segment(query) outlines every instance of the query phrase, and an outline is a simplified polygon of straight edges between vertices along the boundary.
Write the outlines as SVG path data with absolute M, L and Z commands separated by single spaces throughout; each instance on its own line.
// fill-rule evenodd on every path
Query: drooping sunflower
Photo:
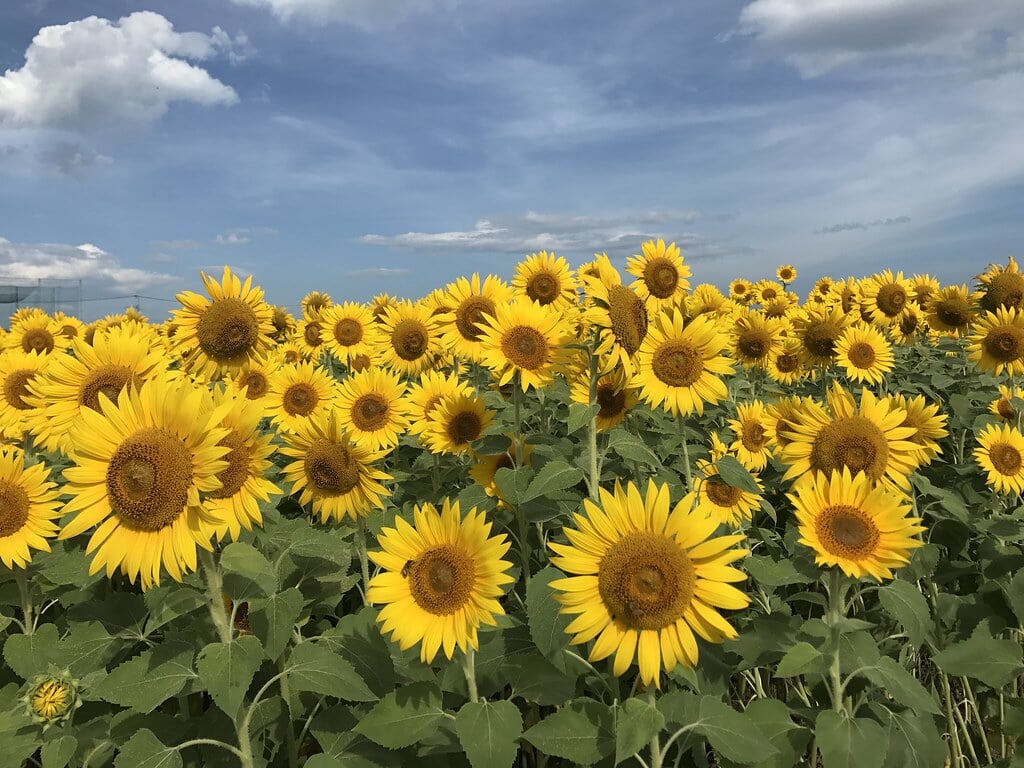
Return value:
M 746 310 L 736 316 L 731 333 L 730 350 L 734 359 L 747 368 L 765 368 L 770 358 L 778 354 L 783 344 L 784 335 L 789 329 L 789 323 L 781 318 L 770 318 L 760 311 Z
M 990 425 L 985 427 L 977 437 L 978 446 L 973 452 L 976 462 L 987 474 L 986 483 L 999 493 L 1024 493 L 1024 435 L 1015 427 L 1008 425 Z
M 907 416 L 901 426 L 914 428 L 915 432 L 906 439 L 917 445 L 920 453 L 920 465 L 925 466 L 942 450 L 937 441 L 949 435 L 946 426 L 948 415 L 940 412 L 940 404 L 928 402 L 923 395 L 911 397 L 901 394 L 889 395 L 890 404 L 905 411 Z
M 683 316 L 677 308 L 670 313 L 664 312 L 657 317 L 637 354 L 637 372 L 629 386 L 640 388 L 640 397 L 653 407 L 661 407 L 673 414 L 686 415 L 695 411 L 702 414 L 705 403 L 714 404 L 726 398 L 729 394 L 723 377 L 733 372 L 733 366 L 722 353 L 728 343 L 728 337 L 714 320 L 706 315 L 699 316 L 685 326 Z
M 697 469 L 703 477 L 697 481 L 695 489 L 687 494 L 680 503 L 687 509 L 692 509 L 698 515 L 707 515 L 721 524 L 734 528 L 741 524 L 752 520 L 754 512 L 760 508 L 760 496 L 747 490 L 729 485 L 723 481 L 716 465 L 713 461 L 698 461 Z M 751 472 L 752 476 L 756 482 L 761 482 L 757 472 Z
M 53 352 L 55 348 L 67 346 L 61 333 L 62 326 L 46 313 L 40 312 L 25 317 L 12 323 L 9 331 L 4 340 L 6 349 L 13 350 L 20 350 L 25 353 L 37 353 L 43 355 L 47 355 Z
M 234 394 L 245 397 L 249 401 L 259 402 L 261 407 L 266 405 L 266 399 L 270 392 L 272 377 L 285 363 L 279 350 L 275 349 L 265 356 L 252 358 L 251 362 L 228 380 L 228 388 Z
M 452 395 L 473 393 L 473 387 L 453 373 L 447 374 L 440 371 L 429 370 L 422 373 L 417 381 L 409 384 L 405 397 L 408 410 L 409 432 L 418 436 L 427 428 L 433 412 L 442 399 Z
M 621 366 L 630 374 L 633 369 L 632 359 L 647 336 L 650 319 L 645 302 L 632 290 L 618 281 L 618 272 L 612 268 L 606 256 L 601 255 L 595 263 L 608 266 L 606 270 L 599 269 L 599 276 L 583 276 L 583 280 L 587 296 L 587 308 L 584 314 L 584 323 L 598 335 L 595 354 L 608 363 L 601 373 Z
M 31 380 L 27 387 L 32 394 L 26 400 L 35 407 L 27 412 L 25 423 L 34 434 L 36 442 L 50 451 L 69 452 L 69 427 L 84 407 L 99 412 L 101 395 L 115 402 L 121 390 L 129 386 L 138 387 L 142 381 L 162 374 L 170 362 L 160 347 L 153 347 L 149 338 L 133 334 L 127 329 L 118 327 L 106 332 L 96 334 L 91 345 L 80 339 L 71 342 L 72 354 L 58 354 L 51 356 L 45 372 Z
M 1000 396 L 992 401 L 989 406 L 989 412 L 998 417 L 1003 424 L 1010 424 L 1017 425 L 1020 413 L 1013 403 L 1013 399 L 1024 400 L 1024 389 L 1017 387 L 1011 388 L 1005 385 L 1000 385 L 999 390 Z
M 980 308 L 986 312 L 996 312 L 999 308 L 1024 310 L 1024 279 L 1014 258 L 1010 256 L 1005 267 L 993 264 L 982 274 L 977 276 L 978 289 L 972 297 L 979 302 Z
M 1012 307 L 1007 309 L 1000 307 L 994 312 L 987 312 L 975 322 L 973 333 L 969 336 L 968 356 L 981 370 L 999 375 L 1005 371 L 1011 375 L 1024 373 L 1024 311 Z
M 461 455 L 469 452 L 472 441 L 479 439 L 493 420 L 493 413 L 486 407 L 484 399 L 474 393 L 459 393 L 446 396 L 440 400 L 428 419 L 426 427 L 420 435 L 420 440 L 431 452 Z
M 495 616 L 505 615 L 499 600 L 504 586 L 514 580 L 507 572 L 513 564 L 501 558 L 511 547 L 505 534 L 491 535 L 491 523 L 474 507 L 461 516 L 458 502 L 445 499 L 440 512 L 430 503 L 415 507 L 413 525 L 398 517 L 393 528 L 384 528 L 377 540 L 383 551 L 369 552 L 369 558 L 384 570 L 371 580 L 367 590 L 367 601 L 372 604 L 384 604 L 377 618 L 383 633 L 389 633 L 403 651 L 420 642 L 420 658 L 425 663 L 431 663 L 440 649 L 451 660 L 456 647 L 465 652 L 479 647 L 477 632 L 481 624 L 496 626 Z
M 298 427 L 295 432 L 283 434 L 284 445 L 279 452 L 295 460 L 284 467 L 284 478 L 292 484 L 291 494 L 300 493 L 299 503 L 305 505 L 312 502 L 312 510 L 325 523 L 330 519 L 340 522 L 346 517 L 357 519 L 367 516 L 373 509 L 382 509 L 392 493 L 382 484 L 393 477 L 375 467 L 374 463 L 382 458 L 384 453 L 369 446 L 354 444 L 335 414 L 319 414 Z
M 348 364 L 357 356 L 373 354 L 380 336 L 380 331 L 367 305 L 351 302 L 345 302 L 340 304 L 334 304 L 322 313 L 321 318 L 326 348 L 340 362 Z
M 919 464 L 919 446 L 909 440 L 917 431 L 912 427 L 903 425 L 907 416 L 906 411 L 891 405 L 887 399 L 878 398 L 866 388 L 862 388 L 859 406 L 849 407 L 849 402 L 842 398 L 830 397 L 830 415 L 819 409 L 801 409 L 798 423 L 792 424 L 787 436 L 791 440 L 782 451 L 783 460 L 790 464 L 784 479 L 794 479 L 804 474 L 823 472 L 826 476 L 846 466 L 852 473 L 865 472 L 872 483 L 884 483 L 899 489 L 909 489 L 909 475 Z
M 791 265 L 780 265 L 776 271 L 776 276 L 781 283 L 787 284 L 796 280 L 798 274 L 796 268 Z
M 47 539 L 55 537 L 59 529 L 56 521 L 60 516 L 60 493 L 55 483 L 50 481 L 46 464 L 41 462 L 26 466 L 21 451 L 4 446 L 0 451 L 0 559 L 7 568 L 25 568 L 30 561 L 32 549 L 50 552 L 50 547 Z
M 905 312 L 908 304 L 913 301 L 911 282 L 904 277 L 902 271 L 895 274 L 890 270 L 886 270 L 860 282 L 860 293 L 861 309 L 864 319 L 879 325 L 888 326 L 897 321 Z
M 265 411 L 260 403 L 241 397 L 233 397 L 224 390 L 216 388 L 211 406 L 220 408 L 220 425 L 229 431 L 217 444 L 229 449 L 223 459 L 228 465 L 216 475 L 222 486 L 206 496 L 206 509 L 216 520 L 213 526 L 218 542 L 229 535 L 232 540 L 238 540 L 243 528 L 247 531 L 263 523 L 260 502 L 269 502 L 272 496 L 281 494 L 281 489 L 267 477 L 272 464 L 271 457 L 275 450 L 272 433 L 265 433 L 259 427 Z
M 729 565 L 747 555 L 748 550 L 732 547 L 743 539 L 739 534 L 710 538 L 719 522 L 681 502 L 670 510 L 669 487 L 651 482 L 643 497 L 635 484 L 616 485 L 613 493 L 601 488 L 599 505 L 584 499 L 586 515 L 574 514 L 576 528 L 562 528 L 570 544 L 551 543 L 553 565 L 572 576 L 550 582 L 564 613 L 577 615 L 565 629 L 574 645 L 596 639 L 588 658 L 596 662 L 614 654 L 613 674 L 622 676 L 636 657 L 642 682 L 660 687 L 660 670 L 670 671 L 680 664 L 692 668 L 699 658 L 695 634 L 714 644 L 736 636 L 735 630 L 720 614 L 719 609 L 740 609 L 749 604 L 749 598 L 730 584 L 745 581 L 746 575 Z
M 379 359 L 379 363 L 393 371 L 408 376 L 415 376 L 425 370 L 433 367 L 441 351 L 441 326 L 437 318 L 432 316 L 428 308 L 419 304 L 404 303 L 394 307 L 386 308 L 377 325 L 381 331 L 372 354 Z
M 857 382 L 880 383 L 886 374 L 892 371 L 894 366 L 894 357 L 891 345 L 882 332 L 875 327 L 860 322 L 845 329 L 835 344 L 837 363 L 845 368 L 847 377 Z
M 116 403 L 101 398 L 99 412 L 85 407 L 71 428 L 70 457 L 75 466 L 66 468 L 64 492 L 71 497 L 61 511 L 75 515 L 60 532 L 61 540 L 76 536 L 96 526 L 87 545 L 86 553 L 94 553 L 89 573 L 105 569 L 109 578 L 119 567 L 132 583 L 139 579 L 144 590 L 160 583 L 161 567 L 176 581 L 197 567 L 196 546 L 208 549 L 216 520 L 201 497 L 222 487 L 218 475 L 229 466 L 223 458 L 230 448 L 219 443 L 228 430 L 219 425 L 220 411 L 203 404 L 209 393 L 185 384 L 167 382 L 158 378 L 121 391 Z
M 448 304 L 454 308 L 450 315 L 442 316 L 444 343 L 457 357 L 472 361 L 479 361 L 482 353 L 481 342 L 486 324 L 485 317 L 495 315 L 497 306 L 507 303 L 513 296 L 512 289 L 497 276 L 488 275 L 481 284 L 479 274 L 475 273 L 469 279 L 462 277 L 447 286 Z
M 33 399 L 29 385 L 44 374 L 52 356 L 35 352 L 27 353 L 18 348 L 0 352 L 0 437 L 5 436 L 19 441 L 28 426 L 28 418 L 32 410 L 37 408 L 38 400 Z
M 180 292 L 176 297 L 184 308 L 172 311 L 177 327 L 173 341 L 188 368 L 198 376 L 211 379 L 218 378 L 225 373 L 234 373 L 257 356 L 264 354 L 273 344 L 273 311 L 264 299 L 262 288 L 252 286 L 252 276 L 247 277 L 244 283 L 225 266 L 221 283 L 202 272 L 201 277 L 209 298 L 190 291 Z
M 379 369 L 371 369 L 350 375 L 341 385 L 337 399 L 338 418 L 342 427 L 349 432 L 353 442 L 366 445 L 375 450 L 390 450 L 398 444 L 400 436 L 408 429 L 408 406 L 404 399 L 405 385 L 398 375 Z
M 966 285 L 957 286 L 949 286 L 935 291 L 928 302 L 921 305 L 927 308 L 927 317 L 929 325 L 932 329 L 941 333 L 955 337 L 966 335 L 974 318 L 975 312 L 970 299 Z
M 575 341 L 573 329 L 559 310 L 522 300 L 498 304 L 494 313 L 485 317 L 480 338 L 480 361 L 489 368 L 500 386 L 504 386 L 518 373 L 522 390 L 545 387 L 568 361 L 570 353 L 566 346 Z
M 794 487 L 794 492 L 788 495 L 795 508 L 801 542 L 815 551 L 817 565 L 828 567 L 837 566 L 848 576 L 859 579 L 867 575 L 879 581 L 893 578 L 893 570 L 909 562 L 911 550 L 924 544 L 916 535 L 925 532 L 921 518 L 910 517 L 911 506 L 903 496 L 883 486 L 876 486 L 865 473 L 852 474 L 846 467 L 830 473 L 804 476 Z
M 729 420 L 728 424 L 736 436 L 729 449 L 734 452 L 738 460 L 747 470 L 754 471 L 763 469 L 767 464 L 770 453 L 771 436 L 767 429 L 764 403 L 758 399 L 748 403 L 737 404 L 737 418 Z
M 642 299 L 647 303 L 648 310 L 652 313 L 677 305 L 686 295 L 690 287 L 689 278 L 692 274 L 689 266 L 685 264 L 679 247 L 673 242 L 666 246 L 665 241 L 660 239 L 647 241 L 641 244 L 643 255 L 635 254 L 627 259 L 626 271 L 638 278 L 629 286 Z
M 336 380 L 322 367 L 309 362 L 302 362 L 292 365 L 283 365 L 270 376 L 268 392 L 265 397 L 265 412 L 282 432 L 293 431 L 314 415 L 328 411 L 335 405 L 339 390 Z
M 596 425 L 598 432 L 607 432 L 622 422 L 627 412 L 633 408 L 639 400 L 636 390 L 629 387 L 629 380 L 624 369 L 616 368 L 612 372 L 600 377 L 597 382 L 594 402 L 599 406 L 596 416 Z M 590 378 L 589 368 L 583 368 L 572 380 L 570 387 L 570 402 L 591 405 Z
M 516 295 L 542 305 L 550 306 L 555 309 L 563 310 L 576 304 L 578 300 L 578 285 L 573 271 L 565 258 L 542 251 L 528 256 L 516 266 L 512 284 L 512 288 Z

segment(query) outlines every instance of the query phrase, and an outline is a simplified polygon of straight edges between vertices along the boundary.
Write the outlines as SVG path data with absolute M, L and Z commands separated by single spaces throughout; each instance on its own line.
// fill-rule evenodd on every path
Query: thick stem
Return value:
M 650 751 L 650 768 L 662 768 L 664 760 L 664 754 L 660 740 L 660 732 L 655 732 L 652 737 L 649 745 Z M 647 697 L 652 707 L 656 706 L 656 692 L 654 686 L 650 685 L 647 690 Z
M 840 631 L 839 622 L 844 614 L 844 605 L 845 589 L 842 582 L 842 574 L 838 568 L 833 567 L 829 573 L 828 596 L 828 605 L 826 623 L 829 627 L 832 656 L 829 672 L 830 689 L 833 709 L 837 713 L 843 711 L 843 686 L 840 673 Z
M 986 757 L 987 763 L 991 764 L 994 760 L 988 741 L 985 726 L 980 713 L 974 694 L 967 677 L 962 677 L 961 679 L 970 709 L 972 711 L 979 730 L 979 734 Z
M 463 654 L 462 669 L 467 683 L 469 702 L 477 702 L 479 698 L 477 684 L 475 674 L 475 650 L 470 645 Z
M 589 462 L 588 487 L 590 498 L 597 501 L 599 496 L 600 472 L 598 457 L 597 436 L 597 417 L 596 412 L 591 418 L 588 427 L 588 458 Z M 597 404 L 598 378 L 598 357 L 591 351 L 589 358 L 589 403 L 591 407 Z
M 24 634 L 29 635 L 33 634 L 35 626 L 34 609 L 26 572 L 23 568 L 15 568 L 15 578 L 19 591 L 23 613 L 23 630 Z
M 294 730 L 294 725 L 290 716 L 287 717 L 285 733 L 289 768 L 298 768 L 298 745 L 296 741 Z M 281 695 L 284 700 L 287 711 L 290 711 L 290 686 L 288 676 L 285 672 L 285 664 L 283 655 L 278 662 L 278 668 L 282 676 L 280 680 L 280 687 Z
M 369 605 L 367 596 L 370 578 L 369 573 L 369 566 L 367 550 L 367 540 L 365 518 L 359 517 L 358 522 L 356 540 L 357 550 L 360 563 L 364 604 Z
M 685 432 L 685 421 L 681 412 L 677 416 L 677 421 L 679 433 L 682 438 L 683 466 L 685 475 L 686 489 L 687 493 L 693 489 L 692 473 L 687 440 Z
M 522 430 L 522 392 L 520 371 L 516 370 L 512 380 L 512 390 L 514 424 L 515 430 L 514 435 L 513 456 L 517 469 L 521 466 L 525 453 L 525 440 Z M 530 578 L 529 524 L 519 505 L 513 507 L 518 527 L 518 542 L 524 587 L 528 589 Z
M 230 643 L 232 638 L 232 632 L 228 617 L 224 607 L 223 578 L 212 552 L 200 547 L 198 550 L 199 560 L 202 566 L 207 586 L 208 609 L 212 620 L 217 630 L 220 641 L 224 643 Z

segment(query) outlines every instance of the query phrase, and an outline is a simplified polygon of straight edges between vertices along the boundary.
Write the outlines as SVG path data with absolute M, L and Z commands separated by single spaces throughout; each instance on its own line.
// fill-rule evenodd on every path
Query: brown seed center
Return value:
M 360 464 L 347 446 L 327 440 L 322 439 L 312 443 L 307 450 L 304 465 L 307 478 L 319 493 L 329 495 L 343 495 L 356 488 L 360 480 Z
M 888 283 L 879 288 L 876 300 L 879 310 L 888 317 L 894 317 L 900 314 L 905 308 L 908 298 L 906 290 L 902 286 L 892 283 Z
M 823 471 L 827 475 L 846 466 L 852 474 L 863 471 L 874 481 L 878 481 L 885 474 L 889 453 L 888 443 L 884 433 L 876 424 L 864 416 L 856 415 L 841 418 L 821 428 L 813 443 L 810 456 L 811 469 Z
M 1011 476 L 1015 475 L 1019 472 L 1022 462 L 1022 457 L 1018 449 L 1011 445 L 1006 443 L 997 443 L 989 449 L 989 457 L 991 462 L 997 471 L 1001 474 Z
M 316 321 L 306 322 L 303 334 L 306 343 L 313 347 L 319 347 L 323 342 L 321 335 L 322 326 L 320 322 Z
M 767 433 L 762 424 L 755 421 L 747 421 L 742 424 L 741 433 L 741 442 L 748 451 L 754 452 L 761 451 L 767 442 Z
M 659 380 L 670 387 L 687 387 L 693 385 L 701 376 L 704 370 L 704 361 L 699 349 L 688 342 L 680 339 L 670 339 L 661 344 L 654 353 L 652 357 L 652 371 Z
M 479 326 L 485 322 L 485 315 L 494 315 L 496 310 L 495 303 L 483 295 L 474 295 L 465 299 L 460 303 L 455 312 L 457 329 L 463 338 L 470 341 L 477 341 L 484 331 Z
M 608 419 L 614 418 L 620 415 L 625 411 L 626 399 L 626 391 L 607 384 L 603 385 L 599 384 L 597 390 L 596 400 L 599 406 L 598 417 Z
M 255 400 L 264 396 L 267 392 L 269 388 L 269 381 L 267 377 L 263 372 L 255 370 L 251 370 L 244 373 L 238 381 L 239 387 L 246 387 L 246 397 L 250 400 Z
M 696 574 L 693 564 L 688 556 L 675 541 L 661 534 L 646 532 L 635 532 L 627 535 L 612 545 L 601 560 L 598 576 L 598 588 L 603 601 L 614 618 L 632 629 L 660 629 L 678 620 L 690 604 L 696 587 Z
M 391 334 L 391 344 L 397 355 L 402 359 L 408 361 L 418 360 L 427 352 L 429 345 L 429 336 L 426 327 L 416 319 L 404 319 L 397 324 Z
M 0 539 L 10 536 L 20 531 L 28 520 L 30 505 L 27 493 L 20 485 L 7 481 L 0 481 Z
M 200 347 L 207 357 L 217 362 L 228 362 L 242 355 L 248 354 L 258 342 L 260 325 L 256 314 L 248 304 L 239 298 L 230 297 L 214 301 L 202 314 L 197 325 L 197 339 Z
M 283 394 L 282 405 L 285 411 L 290 415 L 304 417 L 309 416 L 318 404 L 320 397 L 314 386 L 306 382 L 298 382 L 290 385 Z
M 876 354 L 874 348 L 868 342 L 854 342 L 850 347 L 848 353 L 849 358 L 854 367 L 862 369 L 870 368 L 874 363 L 876 359 Z
M 798 370 L 800 364 L 798 355 L 790 353 L 780 354 L 776 359 L 776 367 L 782 374 L 792 373 Z
M 228 462 L 228 466 L 216 475 L 222 484 L 222 488 L 214 491 L 210 494 L 211 498 L 229 498 L 241 490 L 246 481 L 250 476 L 250 470 L 251 448 L 237 430 L 233 430 L 218 442 L 218 446 L 227 446 L 230 450 L 222 459 Z
M 191 455 L 185 443 L 176 435 L 156 427 L 145 427 L 124 439 L 115 451 L 109 462 L 106 475 L 106 488 L 112 510 L 126 528 L 142 532 L 155 532 L 171 524 L 180 517 L 186 506 L 193 475 Z
M 836 324 L 828 320 L 813 321 L 805 328 L 802 340 L 805 348 L 814 356 L 820 358 L 829 358 L 835 354 L 835 347 L 840 331 Z
M 772 339 L 770 334 L 761 328 L 746 328 L 740 332 L 737 338 L 737 348 L 741 355 L 748 360 L 757 361 L 765 357 L 770 352 Z
M 526 284 L 526 293 L 531 300 L 542 305 L 547 305 L 552 303 L 558 299 L 561 291 L 561 287 L 560 282 L 556 276 L 548 272 L 539 272 L 531 277 Z
M 832 555 L 857 560 L 870 556 L 874 553 L 880 537 L 879 530 L 873 521 L 859 508 L 846 505 L 838 505 L 825 508 L 818 516 L 815 522 L 815 531 L 824 548 Z
M 351 346 L 357 344 L 362 341 L 364 334 L 364 329 L 362 323 L 352 318 L 343 318 L 334 325 L 333 329 L 333 333 L 336 340 L 341 346 Z
M 463 446 L 479 438 L 482 432 L 482 420 L 474 411 L 460 411 L 448 422 L 446 430 L 448 438 L 454 445 Z
M 730 508 L 739 502 L 742 497 L 742 489 L 731 486 L 727 484 L 715 476 L 707 478 L 705 482 L 704 488 L 706 496 L 717 506 L 725 508 Z
M 1024 356 L 1024 329 L 1011 325 L 1003 325 L 992 328 L 982 340 L 982 345 L 986 352 L 1000 362 L 1012 362 Z
M 520 368 L 532 371 L 539 369 L 546 364 L 548 356 L 548 344 L 543 334 L 533 327 L 521 325 L 508 329 L 503 335 L 501 341 L 502 352 L 508 361 Z
M 476 567 L 473 558 L 459 548 L 449 544 L 442 544 L 426 551 L 408 567 L 407 575 L 410 592 L 416 603 L 424 610 L 434 615 L 445 616 L 453 614 L 470 603 L 476 578 Z
M 3 383 L 4 396 L 8 404 L 19 410 L 28 410 L 33 408 L 23 399 L 31 394 L 28 389 L 27 384 L 39 373 L 34 369 L 17 369 L 8 374 Z
M 55 338 L 47 329 L 41 328 L 33 328 L 26 331 L 23 335 L 21 341 L 22 349 L 26 352 L 49 353 L 54 349 L 55 343 Z
M 987 290 L 980 301 L 981 307 L 987 311 L 994 312 L 1000 307 L 1015 307 L 1020 308 L 1024 300 L 1024 276 L 1013 272 L 1003 272 L 993 277 L 989 282 Z
M 385 397 L 378 393 L 371 392 L 361 396 L 352 404 L 351 415 L 353 424 L 359 429 L 366 432 L 376 431 L 384 427 L 388 422 L 388 416 L 390 411 L 389 402 Z
M 647 334 L 648 324 L 648 316 L 644 302 L 630 289 L 621 285 L 614 285 L 609 290 L 608 308 L 613 335 L 630 357 L 638 350 Z
M 665 299 L 673 296 L 679 284 L 680 277 L 674 262 L 664 257 L 656 257 L 649 260 L 643 269 L 643 280 L 650 294 L 660 299 Z
M 967 326 L 971 320 L 971 310 L 969 305 L 963 298 L 950 298 L 938 302 L 935 307 L 935 312 L 938 319 L 947 326 L 955 328 L 962 328 Z
M 137 387 L 141 382 L 132 370 L 126 366 L 108 364 L 89 372 L 84 379 L 80 388 L 78 400 L 80 406 L 87 407 L 96 411 L 100 411 L 100 396 L 102 395 L 109 399 L 112 403 L 116 403 L 119 393 L 129 384 Z

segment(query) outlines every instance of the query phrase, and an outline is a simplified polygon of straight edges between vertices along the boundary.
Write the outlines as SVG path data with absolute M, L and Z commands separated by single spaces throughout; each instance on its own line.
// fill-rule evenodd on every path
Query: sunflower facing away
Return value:
M 894 357 L 890 343 L 878 329 L 865 323 L 857 323 L 847 328 L 838 339 L 835 346 L 837 362 L 846 370 L 847 377 L 855 381 L 879 384 L 887 373 L 891 372 L 894 366 Z
M 496 626 L 495 616 L 505 615 L 499 600 L 504 586 L 514 580 L 507 572 L 513 564 L 501 558 L 511 547 L 505 534 L 491 535 L 491 524 L 474 506 L 462 517 L 458 501 L 445 500 L 440 513 L 430 502 L 414 508 L 414 525 L 396 517 L 394 528 L 384 528 L 377 540 L 383 551 L 369 552 L 369 558 L 384 570 L 370 580 L 367 592 L 368 603 L 384 605 L 378 616 L 382 631 L 390 634 L 403 651 L 420 642 L 420 658 L 425 663 L 431 663 L 440 649 L 451 660 L 456 647 L 463 651 L 478 648 L 477 630 L 481 624 Z
M 62 529 L 60 538 L 67 539 L 95 527 L 87 546 L 86 553 L 94 553 L 89 573 L 105 569 L 109 578 L 119 567 L 133 583 L 138 577 L 144 589 L 159 584 L 162 566 L 176 582 L 197 566 L 196 545 L 209 549 L 215 518 L 209 513 L 202 496 L 223 487 L 217 475 L 229 467 L 224 457 L 231 449 L 219 443 L 229 431 L 218 424 L 223 410 L 204 407 L 207 391 L 156 379 L 144 382 L 138 390 L 123 389 L 115 403 L 102 398 L 100 412 L 84 408 L 71 430 L 71 467 L 65 468 L 65 493 L 71 497 L 62 510 L 76 515 Z
M 801 542 L 815 551 L 817 565 L 828 567 L 837 566 L 847 575 L 859 579 L 867 575 L 879 581 L 893 578 L 893 570 L 909 562 L 910 550 L 924 545 L 917 535 L 925 531 L 920 518 L 908 516 L 912 507 L 902 496 L 883 486 L 876 486 L 863 472 L 852 475 L 846 467 L 829 475 L 805 475 L 788 495 L 795 508 Z
M 56 536 L 58 532 L 56 521 L 62 514 L 58 511 L 60 493 L 49 479 L 46 465 L 40 462 L 26 467 L 22 452 L 5 446 L 0 452 L 0 559 L 7 568 L 25 568 L 31 559 L 30 549 L 51 551 L 47 539 Z
M 635 254 L 627 259 L 626 271 L 638 278 L 629 287 L 635 291 L 640 298 L 646 301 L 648 309 L 653 312 L 678 304 L 685 296 L 690 287 L 688 279 L 691 275 L 690 267 L 685 264 L 679 247 L 673 242 L 666 246 L 663 239 L 642 242 L 643 255 Z
M 285 479 L 292 483 L 291 493 L 301 493 L 298 503 L 305 505 L 312 502 L 312 510 L 325 524 L 329 518 L 339 522 L 346 517 L 356 519 L 367 516 L 373 509 L 382 509 L 390 493 L 382 483 L 393 478 L 372 465 L 385 454 L 365 445 L 354 445 L 335 414 L 318 416 L 309 420 L 294 432 L 282 435 L 286 445 L 279 450 L 282 454 L 295 460 L 284 468 Z
M 977 463 L 987 474 L 987 484 L 999 493 L 1024 493 L 1024 437 L 1017 428 L 1007 425 L 989 425 L 984 428 L 977 438 L 978 446 L 974 451 L 974 456 Z
M 564 258 L 542 251 L 528 256 L 516 266 L 512 283 L 512 287 L 518 297 L 524 297 L 538 304 L 550 306 L 556 309 L 565 309 L 576 304 L 578 300 L 578 286 L 572 269 Z
M 569 352 L 566 347 L 574 340 L 573 330 L 560 311 L 528 301 L 520 300 L 497 305 L 494 315 L 487 315 L 480 339 L 480 361 L 492 371 L 500 386 L 504 386 L 518 373 L 522 390 L 526 391 L 529 387 L 540 388 L 550 384 L 554 376 L 567 363 Z
M 994 312 L 988 312 L 975 323 L 968 350 L 968 356 L 981 370 L 998 375 L 1005 371 L 1011 375 L 1024 373 L 1024 311 L 1013 308 L 1006 309 L 1001 307 Z
M 631 361 L 648 334 L 650 320 L 646 304 L 636 292 L 619 282 L 619 275 L 610 264 L 607 256 L 601 255 L 595 261 L 597 275 L 583 277 L 587 295 L 588 306 L 584 316 L 585 324 L 597 332 L 597 342 L 594 354 L 607 363 L 602 373 L 621 365 L 629 374 L 633 370 Z
M 340 386 L 337 401 L 338 417 L 342 427 L 349 432 L 353 442 L 367 445 L 376 450 L 390 450 L 398 444 L 400 436 L 408 429 L 408 407 L 404 400 L 405 385 L 399 376 L 380 369 L 373 369 L 350 375 Z
M 733 366 L 722 353 L 728 343 L 728 336 L 722 332 L 716 321 L 706 315 L 699 316 L 686 325 L 680 311 L 674 308 L 671 313 L 665 312 L 658 315 L 637 355 L 637 371 L 630 386 L 640 388 L 640 397 L 653 407 L 661 407 L 673 414 L 703 413 L 704 403 L 714 404 L 726 398 L 728 390 L 722 377 L 733 372 Z
M 564 613 L 577 615 L 566 628 L 574 645 L 596 640 L 588 657 L 593 662 L 614 655 L 613 674 L 621 677 L 637 657 L 642 682 L 660 687 L 660 670 L 671 671 L 679 664 L 692 668 L 698 661 L 696 635 L 714 644 L 737 635 L 718 609 L 739 609 L 749 605 L 749 598 L 730 584 L 745 581 L 746 575 L 729 565 L 747 555 L 749 550 L 732 547 L 743 539 L 740 534 L 709 538 L 718 526 L 718 520 L 695 512 L 681 502 L 670 510 L 669 487 L 650 482 L 644 497 L 632 482 L 624 488 L 617 483 L 614 492 L 600 490 L 600 506 L 585 498 L 586 515 L 574 514 L 576 528 L 562 528 L 570 544 L 551 543 L 553 565 L 572 576 L 550 582 Z

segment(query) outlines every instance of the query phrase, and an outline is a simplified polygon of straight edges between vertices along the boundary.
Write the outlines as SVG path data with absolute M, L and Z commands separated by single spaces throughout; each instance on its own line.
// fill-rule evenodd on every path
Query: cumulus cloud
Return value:
M 172 275 L 122 266 L 118 259 L 95 245 L 89 244 L 73 245 L 50 243 L 37 244 L 15 243 L 0 237 L 0 279 L 75 279 L 101 282 L 114 288 L 129 291 L 139 291 L 152 287 L 176 282 L 180 279 Z
M 700 214 L 692 211 L 656 211 L 644 213 L 631 213 L 603 216 L 571 216 L 530 212 L 520 217 L 498 217 L 477 220 L 472 230 L 430 233 L 424 232 L 409 232 L 391 236 L 368 234 L 359 238 L 363 243 L 415 249 L 484 252 L 511 252 L 526 253 L 543 250 L 576 254 L 607 250 L 620 245 L 637 246 L 643 240 L 660 237 L 676 240 L 683 248 L 686 241 L 696 245 L 706 242 L 700 236 L 684 232 L 681 227 L 698 219 Z
M 815 76 L 845 64 L 872 59 L 889 59 L 914 56 L 971 57 L 979 53 L 991 54 L 993 48 L 1005 47 L 1005 38 L 1020 31 L 1024 21 L 1024 5 L 1018 0 L 987 0 L 983 2 L 964 2 L 960 0 L 755 0 L 744 7 L 740 16 L 738 32 L 752 36 L 778 50 L 806 76 Z
M 409 15 L 426 13 L 452 7 L 460 0 L 231 0 L 237 5 L 269 9 L 275 16 L 285 21 L 300 18 L 321 22 L 328 21 L 339 21 L 363 25 L 395 22 Z
M 236 60 L 250 49 L 244 36 L 233 38 L 217 27 L 210 35 L 197 32 L 176 32 L 171 22 L 157 12 L 136 12 L 115 22 L 94 16 L 74 22 L 41 28 L 25 52 L 25 64 L 19 69 L 8 69 L 0 79 L 0 124 L 82 130 L 106 124 L 137 126 L 148 124 L 162 116 L 173 101 L 192 102 L 208 106 L 234 104 L 239 98 L 234 90 L 189 61 L 203 61 L 223 54 Z
M 836 224 L 824 227 L 816 231 L 815 234 L 831 234 L 850 231 L 861 231 L 877 227 L 887 227 L 905 224 L 910 222 L 911 218 L 907 216 L 899 216 L 899 217 L 879 219 L 865 222 L 861 221 L 849 222 Z

